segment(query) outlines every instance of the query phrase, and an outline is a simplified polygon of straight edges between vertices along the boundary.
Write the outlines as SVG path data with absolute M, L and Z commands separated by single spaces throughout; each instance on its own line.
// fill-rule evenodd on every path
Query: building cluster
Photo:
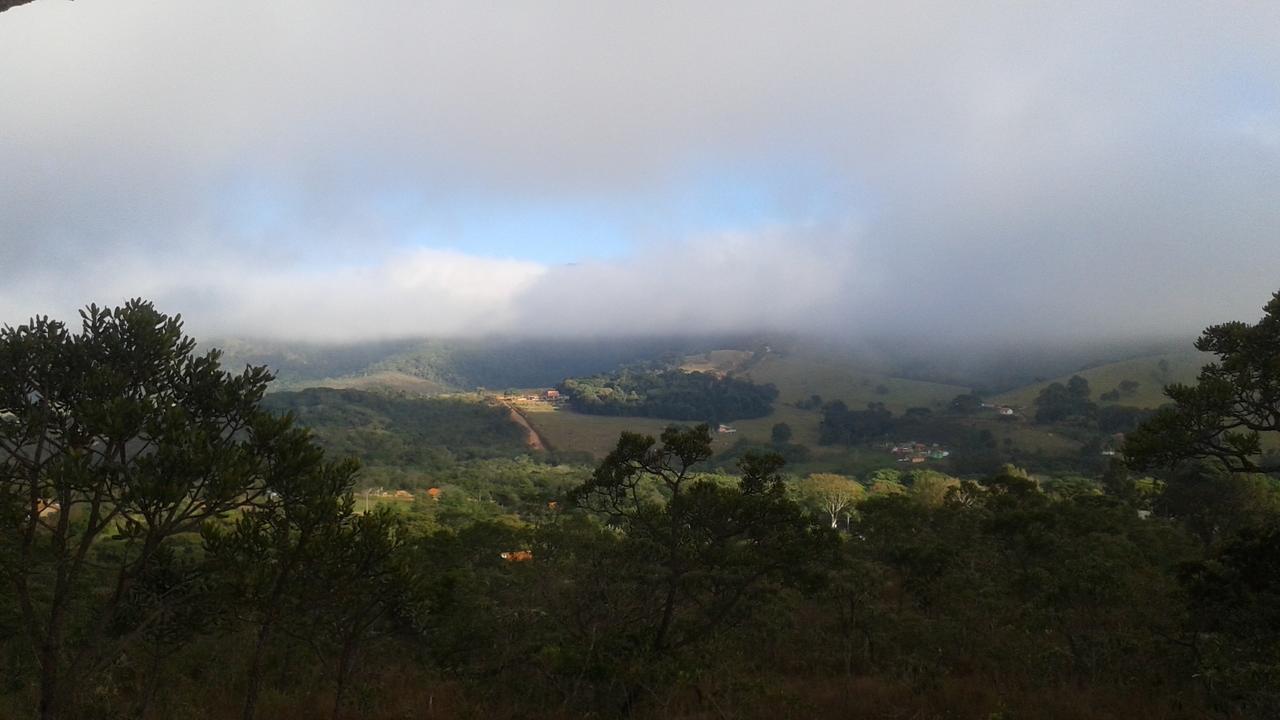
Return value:
M 942 460 L 949 456 L 950 452 L 936 443 L 931 445 L 919 442 L 905 442 L 892 445 L 889 450 L 897 459 L 898 463 L 919 464 L 931 460 Z
M 517 397 L 520 401 L 529 402 L 537 402 L 541 401 L 557 405 L 564 403 L 567 399 L 558 389 L 547 389 L 536 392 L 528 392 Z M 506 395 L 506 399 L 512 399 L 516 397 L 514 393 L 509 391 Z

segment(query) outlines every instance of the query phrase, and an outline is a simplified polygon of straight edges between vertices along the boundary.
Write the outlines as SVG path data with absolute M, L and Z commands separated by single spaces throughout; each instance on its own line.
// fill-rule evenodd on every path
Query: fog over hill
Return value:
M 507 334 L 558 336 L 799 330 L 823 337 L 869 334 L 1007 340 L 1184 336 L 1221 319 L 1253 317 L 1280 270 L 1280 43 L 1280 5 L 1243 2 L 1212 14 L 1191 2 L 1033 4 L 724 2 L 608 9 L 592 2 L 534 3 L 501 9 L 469 3 L 218 2 L 79 1 L 25 3 L 0 17 L 0 183 L 0 319 L 6 322 L 142 295 L 188 317 L 193 333 L 323 340 Z

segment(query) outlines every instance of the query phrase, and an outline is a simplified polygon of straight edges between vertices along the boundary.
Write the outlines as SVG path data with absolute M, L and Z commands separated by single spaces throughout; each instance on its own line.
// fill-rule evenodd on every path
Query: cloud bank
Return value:
M 794 328 L 828 335 L 907 330 L 942 335 L 1069 337 L 1192 332 L 1211 321 L 1253 317 L 1280 277 L 1280 6 L 1274 3 L 1082 2 L 1059 8 L 1023 3 L 718 2 L 620 7 L 596 3 L 336 2 L 42 1 L 0 15 L 0 319 L 18 323 L 34 312 L 71 316 L 78 305 L 143 295 L 186 317 L 195 332 L 326 339 L 529 331 L 602 334 Z

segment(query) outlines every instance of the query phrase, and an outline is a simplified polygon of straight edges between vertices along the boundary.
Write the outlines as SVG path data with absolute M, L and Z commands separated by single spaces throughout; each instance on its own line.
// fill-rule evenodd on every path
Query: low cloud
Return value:
M 592 2 L 499 5 L 393 0 L 374 9 L 332 0 L 198 3 L 128 0 L 49 1 L 6 11 L 0 25 L 0 321 L 19 322 L 35 312 L 72 316 L 77 305 L 143 295 L 189 317 L 194 331 L 326 339 L 553 330 L 566 335 L 791 328 L 838 335 L 887 332 L 958 337 L 1080 337 L 1190 333 L 1212 321 L 1253 317 L 1280 278 L 1280 5 L 1243 2 L 1210 10 L 1195 2 L 949 3 L 706 2 L 674 8 L 605 6 Z M 521 235 L 520 212 L 544 217 L 564 207 L 591 222 Z M 510 236 L 501 243 L 474 230 L 492 215 Z M 621 239 L 621 250 L 597 252 L 604 231 Z

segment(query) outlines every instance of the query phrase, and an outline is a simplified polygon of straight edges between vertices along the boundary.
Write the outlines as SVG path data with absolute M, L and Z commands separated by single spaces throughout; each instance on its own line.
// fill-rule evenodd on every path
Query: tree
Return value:
M 368 642 L 395 629 L 397 620 L 413 627 L 417 616 L 420 579 L 413 570 L 406 553 L 408 537 L 406 524 L 399 513 L 384 507 L 365 514 L 351 516 L 337 532 L 324 535 L 325 545 L 317 549 L 314 570 L 302 576 L 299 590 L 290 594 L 288 625 L 299 628 L 304 637 L 321 652 L 321 661 L 327 661 L 333 656 L 335 689 L 332 715 L 335 720 L 340 716 L 351 680 L 357 669 L 361 652 Z
M 776 423 L 771 430 L 771 439 L 774 445 L 785 445 L 791 441 L 793 434 L 792 429 L 788 423 Z
M 910 407 L 905 410 L 904 415 L 907 419 L 916 420 L 926 420 L 932 417 L 933 411 L 927 407 L 920 407 Z
M 979 395 L 973 392 L 958 395 L 950 401 L 949 407 L 952 412 L 963 415 L 971 415 L 976 413 L 982 409 L 983 401 Z
M 1184 582 L 1189 596 L 1189 621 L 1203 647 L 1198 653 L 1205 684 L 1218 702 L 1235 707 L 1241 717 L 1276 717 L 1280 712 L 1280 699 L 1275 680 L 1280 666 L 1280 574 L 1280 527 L 1273 524 L 1263 528 L 1248 528 L 1222 545 L 1205 561 L 1187 564 L 1183 569 Z
M 246 694 L 242 717 L 247 720 L 255 718 L 266 654 L 299 579 L 323 571 L 352 516 L 354 504 L 352 493 L 357 464 L 350 460 L 337 463 L 324 463 L 322 450 L 314 445 L 307 434 L 292 436 L 290 462 L 270 485 L 272 491 L 267 501 L 245 511 L 230 525 L 208 524 L 203 531 L 205 551 L 215 565 L 233 580 L 236 595 L 244 599 L 247 620 L 256 628 L 256 641 L 248 661 Z
M 778 392 L 772 384 L 758 385 L 745 379 L 708 373 L 673 370 L 658 372 L 639 371 L 629 368 L 613 374 L 567 379 L 556 387 L 576 411 L 592 414 L 660 417 L 675 420 L 709 420 L 716 423 L 746 418 L 764 417 L 770 413 Z
M 821 396 L 817 394 L 812 394 L 809 398 L 800 400 L 794 403 L 795 407 L 802 409 L 820 409 L 823 405 L 823 400 Z
M 806 521 L 799 507 L 788 499 L 780 471 L 783 461 L 777 453 L 749 454 L 740 461 L 740 477 L 734 485 L 698 476 L 694 468 L 711 457 L 711 434 L 706 424 L 690 428 L 671 426 L 661 434 L 661 444 L 652 437 L 626 431 L 589 480 L 570 493 L 573 504 L 602 516 L 624 538 L 617 551 L 619 562 L 609 570 L 611 583 L 622 583 L 640 606 L 621 641 L 633 658 L 670 660 L 677 652 L 700 645 L 720 628 L 743 619 L 769 582 L 797 581 L 804 576 L 807 563 L 833 547 L 830 536 Z M 623 710 L 632 709 L 639 687 L 628 686 Z
M 1045 387 L 1039 394 L 1034 402 L 1037 408 L 1035 417 L 1037 422 L 1044 423 L 1056 422 L 1072 418 L 1091 418 L 1096 410 L 1096 406 L 1089 400 L 1091 392 L 1088 381 L 1082 377 L 1077 375 L 1071 377 L 1066 385 L 1055 382 Z
M 185 582 L 155 598 L 150 609 L 123 622 L 134 587 L 164 564 L 172 540 L 230 512 L 266 503 L 267 494 L 320 461 L 307 433 L 258 408 L 271 376 L 263 367 L 249 367 L 238 376 L 222 371 L 216 349 L 197 356 L 194 341 L 183 333 L 180 316 L 168 317 L 140 299 L 111 310 L 90 306 L 81 312 L 81 332 L 73 333 L 61 322 L 38 316 L 25 325 L 0 329 L 0 578 L 18 598 L 24 627 L 40 676 L 39 717 L 53 719 L 69 711 L 80 682 L 115 659 L 126 644 L 149 633 L 184 593 Z M 109 564 L 99 563 L 99 554 L 109 550 Z
M 1208 327 L 1195 344 L 1196 349 L 1216 355 L 1218 360 L 1202 367 L 1195 385 L 1174 384 L 1164 388 L 1173 405 L 1161 409 L 1126 439 L 1125 452 L 1134 468 L 1170 466 L 1188 459 L 1214 458 L 1234 472 L 1256 472 L 1262 470 L 1261 435 L 1280 432 L 1280 292 L 1276 292 L 1264 308 L 1264 317 L 1257 323 L 1231 322 Z
M 1231 473 L 1213 459 L 1183 463 L 1169 477 L 1162 492 L 1154 503 L 1154 510 L 1159 514 L 1178 519 L 1192 533 L 1208 545 L 1236 534 L 1243 529 L 1262 526 L 1280 514 L 1280 488 L 1274 479 L 1262 474 Z
M 883 403 L 876 402 L 868 403 L 866 411 L 851 411 L 844 402 L 836 400 L 823 406 L 819 429 L 819 442 L 824 445 L 837 444 L 851 445 L 883 435 L 892 428 L 892 414 Z
M 802 480 L 798 488 L 800 497 L 807 503 L 816 507 L 829 517 L 831 529 L 838 529 L 839 519 L 843 516 L 847 517 L 856 503 L 866 496 L 865 488 L 854 479 L 842 475 L 827 473 L 815 473 Z
M 902 478 L 902 472 L 893 468 L 881 468 L 874 471 L 868 477 L 866 482 L 870 485 L 880 482 L 896 484 L 901 484 Z
M 1078 375 L 1074 375 L 1068 380 L 1067 387 L 1068 393 L 1072 400 L 1079 404 L 1088 402 L 1091 394 L 1090 386 L 1087 379 Z
M 909 494 L 918 501 L 929 507 L 941 507 L 951 489 L 959 487 L 959 481 L 955 478 L 934 470 L 915 470 L 908 473 Z

